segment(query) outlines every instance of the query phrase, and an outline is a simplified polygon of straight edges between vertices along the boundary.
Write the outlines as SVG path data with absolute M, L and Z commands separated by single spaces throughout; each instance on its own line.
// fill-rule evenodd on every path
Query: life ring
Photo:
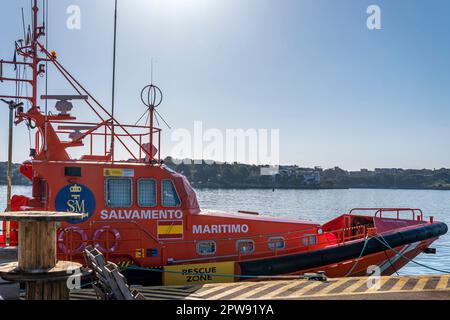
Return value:
M 68 227 L 70 228 L 63 229 L 59 235 L 58 238 L 58 246 L 61 251 L 66 254 L 76 254 L 80 253 L 84 250 L 87 245 L 88 237 L 84 230 L 81 229 L 77 227 Z M 64 242 L 66 232 L 74 232 L 79 234 L 83 242 L 76 248 L 71 250 L 72 249 L 67 248 L 67 247 Z
M 121 238 L 120 232 L 116 229 L 111 228 L 107 226 L 100 229 L 98 229 L 94 232 L 93 239 L 95 248 L 102 252 L 107 252 L 111 253 L 116 251 L 119 245 Z M 105 232 L 109 232 L 113 235 L 115 239 L 113 245 L 109 248 L 108 249 L 102 246 L 98 241 L 99 237 Z

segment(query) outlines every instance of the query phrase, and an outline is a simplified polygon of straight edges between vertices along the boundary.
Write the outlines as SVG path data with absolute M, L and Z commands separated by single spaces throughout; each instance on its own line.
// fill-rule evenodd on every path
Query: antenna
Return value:
M 150 124 L 149 129 L 149 155 L 148 162 L 153 163 L 155 152 L 153 152 L 154 148 L 153 142 L 154 142 L 153 136 L 154 130 L 154 115 L 158 106 L 162 104 L 163 98 L 163 94 L 159 87 L 155 86 L 152 82 L 151 84 L 144 87 L 141 92 L 141 100 L 143 104 L 148 108 L 144 114 L 145 115 L 148 111 L 149 115 Z
M 151 59 L 151 85 L 143 89 L 149 88 L 149 93 L 148 91 L 149 96 L 147 100 L 147 101 L 156 100 L 156 96 L 157 92 L 155 91 L 159 90 L 159 87 L 153 85 L 153 79 L 154 69 L 153 56 Z M 162 120 L 169 129 L 171 129 L 171 127 L 158 111 L 155 109 L 161 104 L 162 100 L 162 92 L 160 92 L 161 98 L 161 102 L 157 105 L 151 108 L 141 97 L 142 102 L 147 106 L 153 110 L 154 112 L 154 117 L 159 127 L 159 121 L 158 116 Z
M 23 7 L 21 8 L 22 18 L 23 34 L 24 38 L 23 36 L 23 41 L 26 41 L 26 31 L 25 24 L 24 11 Z
M 115 133 L 115 125 L 114 120 L 115 106 L 115 85 L 116 63 L 116 55 L 117 33 L 117 16 L 118 0 L 115 0 L 115 4 L 114 25 L 114 34 L 113 55 L 113 66 L 112 87 L 112 94 L 111 119 L 112 123 L 111 134 L 111 159 L 113 163 L 114 161 L 114 155 Z
M 153 84 L 153 56 L 151 59 L 151 82 L 149 83 Z

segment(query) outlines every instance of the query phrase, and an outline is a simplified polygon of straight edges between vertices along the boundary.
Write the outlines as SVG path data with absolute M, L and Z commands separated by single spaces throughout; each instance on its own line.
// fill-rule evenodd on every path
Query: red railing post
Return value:
M 93 136 L 91 133 L 90 138 L 90 155 L 93 155 Z
M 142 150 L 143 149 L 139 148 L 139 159 L 142 159 Z M 142 135 L 139 135 L 139 144 L 142 145 Z
M 108 134 L 107 133 L 107 128 L 108 128 L 105 124 L 104 128 L 105 126 L 104 137 L 104 155 L 108 154 L 107 153 L 107 138 Z

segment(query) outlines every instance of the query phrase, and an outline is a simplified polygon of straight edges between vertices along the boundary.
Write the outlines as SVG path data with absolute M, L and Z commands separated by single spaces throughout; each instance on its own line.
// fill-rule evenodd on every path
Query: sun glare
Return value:
M 173 10 L 178 10 L 182 9 L 183 10 L 196 9 L 204 7 L 209 5 L 214 1 L 208 0 L 138 0 L 148 8 L 155 6 L 162 8 L 165 8 Z

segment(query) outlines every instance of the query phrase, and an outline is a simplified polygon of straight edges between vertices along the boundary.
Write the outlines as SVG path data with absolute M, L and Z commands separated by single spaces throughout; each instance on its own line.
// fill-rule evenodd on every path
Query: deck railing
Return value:
M 417 217 L 417 221 L 423 221 L 423 213 L 421 209 L 413 208 L 355 208 L 351 210 L 350 210 L 348 214 L 352 214 L 355 212 L 366 211 L 370 211 L 375 212 L 374 217 L 377 217 L 382 218 L 383 213 L 396 213 L 396 219 L 399 220 L 403 220 L 401 219 L 400 218 L 400 213 L 409 212 L 411 213 L 412 217 L 412 219 L 402 219 L 405 220 L 411 220 L 416 221 L 416 217 Z

